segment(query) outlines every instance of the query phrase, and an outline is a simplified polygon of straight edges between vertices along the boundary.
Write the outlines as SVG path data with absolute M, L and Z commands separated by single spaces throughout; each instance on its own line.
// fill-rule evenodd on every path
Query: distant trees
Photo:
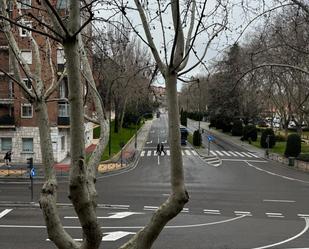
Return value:
M 98 88 L 105 103 L 109 110 L 114 110 L 115 115 L 114 130 L 117 133 L 121 128 L 125 124 L 136 121 L 139 116 L 147 112 L 152 112 L 155 108 L 155 104 L 152 97 L 150 85 L 155 78 L 154 72 L 156 66 L 151 62 L 151 58 L 146 48 L 141 46 L 141 44 L 131 32 L 127 22 L 124 21 L 124 25 L 120 24 L 120 20 L 107 24 L 107 31 L 97 29 L 96 36 L 94 42 L 95 46 L 94 53 L 94 72 L 98 81 Z

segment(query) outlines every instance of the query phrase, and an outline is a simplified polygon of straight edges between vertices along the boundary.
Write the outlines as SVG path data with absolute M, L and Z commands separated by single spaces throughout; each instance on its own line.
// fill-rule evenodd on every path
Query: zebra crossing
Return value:
M 158 156 L 156 150 L 142 150 L 140 156 L 143 157 Z M 182 150 L 182 155 L 185 156 L 198 156 L 198 154 L 195 150 L 185 149 L 187 150 Z M 168 150 L 165 150 L 167 156 L 170 156 L 170 150 L 166 149 Z M 164 155 L 163 151 L 161 154 L 162 155 Z
M 252 158 L 259 158 L 259 156 L 258 156 L 253 153 L 249 152 L 229 151 L 210 150 L 210 154 L 214 156 L 223 157 L 229 157 Z
M 253 158 L 258 158 L 260 157 L 254 154 L 255 153 L 247 152 L 232 151 L 218 150 L 210 150 L 210 152 L 209 157 L 230 158 L 248 158 L 255 159 Z M 157 154 L 156 150 L 148 149 L 142 150 L 140 156 L 143 157 L 157 156 Z M 198 156 L 198 154 L 195 150 L 191 149 L 186 149 L 182 150 L 182 155 L 185 156 Z M 170 156 L 170 150 L 168 149 L 166 150 L 165 151 L 167 156 Z M 160 154 L 163 155 L 163 154 L 164 153 Z

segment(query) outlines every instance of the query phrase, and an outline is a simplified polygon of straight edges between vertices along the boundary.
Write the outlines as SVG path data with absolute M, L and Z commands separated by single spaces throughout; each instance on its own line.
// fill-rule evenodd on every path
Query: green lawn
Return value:
M 109 145 L 108 143 L 101 158 L 102 161 L 106 160 L 117 154 L 121 149 L 120 143 L 125 144 L 135 135 L 135 127 L 134 125 L 128 128 L 122 128 L 118 133 L 114 133 L 114 122 L 112 122 L 111 127 L 112 127 L 111 132 L 111 155 L 109 155 Z M 95 138 L 99 137 L 100 131 L 100 127 L 96 127 L 94 130 L 94 138 Z M 138 130 L 141 126 L 141 123 L 137 128 Z
M 270 151 L 270 152 L 277 153 L 283 155 L 285 150 L 286 144 L 286 142 L 276 142 L 275 147 L 271 148 Z M 302 148 L 301 153 L 302 153 L 304 154 L 309 153 L 309 145 L 304 143 L 301 144 Z M 260 136 L 259 136 L 257 141 L 256 142 L 252 142 L 252 145 L 257 146 L 255 147 L 261 148 L 260 143 Z

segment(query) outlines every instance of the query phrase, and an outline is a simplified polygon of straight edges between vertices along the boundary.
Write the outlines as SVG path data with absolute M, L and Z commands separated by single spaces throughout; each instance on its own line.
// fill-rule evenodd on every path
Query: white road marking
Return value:
M 306 181 L 294 178 L 288 177 L 278 174 L 276 174 L 272 172 L 265 170 L 251 164 L 246 160 L 245 162 L 249 165 L 248 166 L 255 168 L 255 169 L 266 173 L 272 175 L 285 179 L 299 182 L 304 183 L 309 183 L 309 181 Z
M 259 158 L 259 156 L 258 156 L 253 153 L 248 152 L 248 154 L 249 154 L 256 158 Z
M 103 236 L 102 241 L 116 241 L 128 235 L 133 235 L 137 233 L 132 232 L 118 231 L 114 231 L 116 232 L 112 232 L 104 233 L 102 234 L 106 236 Z
M 158 165 L 160 165 L 160 155 L 158 153 L 157 160 Z
M 132 235 L 137 233 L 132 232 L 116 231 L 112 232 L 103 233 L 103 235 L 106 235 L 102 237 L 102 241 L 116 241 L 128 235 Z M 74 239 L 74 241 L 81 242 L 84 240 L 82 239 Z M 46 241 L 50 241 L 50 239 L 46 239 Z
M 223 156 L 225 155 L 219 151 L 215 151 L 218 155 Z
M 151 141 L 147 141 L 146 144 L 151 144 L 152 143 L 152 139 Z
M 262 201 L 265 202 L 273 202 L 288 203 L 294 203 L 297 201 L 291 200 L 278 200 L 266 199 Z
M 193 150 L 192 150 L 191 153 L 196 156 L 199 154 L 195 151 Z
M 185 154 L 189 156 L 191 155 L 190 151 L 189 150 L 185 150 Z
M 145 213 L 135 212 L 118 212 L 114 213 L 109 213 L 111 214 L 110 216 L 106 216 L 102 217 L 103 216 L 98 216 L 97 219 L 120 219 L 125 218 L 131 216 L 135 214 L 143 214 Z M 63 218 L 68 219 L 78 219 L 78 217 L 76 216 L 66 216 Z
M 189 213 L 189 208 L 183 208 L 181 212 L 182 213 Z
M 228 153 L 229 152 L 224 151 L 221 151 L 221 152 L 230 157 L 232 156 Z
M 151 156 L 152 151 L 148 150 L 150 151 L 147 151 L 147 156 Z
M 251 162 L 262 163 L 266 163 L 269 161 L 262 160 L 242 159 L 234 159 L 224 158 L 220 160 L 224 161 L 228 161 L 241 162 Z
M 157 210 L 159 208 L 155 206 L 144 206 L 144 210 L 153 211 Z
M 218 215 L 222 214 L 220 212 L 220 210 L 213 210 L 209 209 L 205 209 L 202 211 L 206 214 Z
M 246 157 L 244 155 L 239 152 L 235 151 L 235 153 L 241 157 Z
M 248 154 L 249 153 L 242 152 L 242 154 L 243 154 L 247 157 L 252 158 L 252 155 Z
M 182 155 L 183 157 L 184 155 L 184 151 L 181 151 Z
M 234 211 L 235 215 L 238 216 L 244 215 L 248 216 L 252 216 L 251 212 L 245 211 Z
M 308 218 L 304 218 L 305 220 L 305 228 L 298 234 L 292 237 L 280 242 L 264 246 L 253 248 L 254 249 L 264 249 L 273 247 L 284 244 L 296 239 L 301 236 L 306 232 L 307 232 L 307 231 L 309 227 L 309 220 Z
M 309 214 L 298 214 L 298 216 L 302 218 L 307 217 L 309 217 Z
M 210 153 L 216 156 L 217 156 L 217 155 L 214 151 L 210 150 Z
M 234 156 L 237 156 L 234 152 L 230 151 L 227 152 Z
M 283 213 L 266 213 L 266 215 L 270 218 L 283 218 L 285 217 L 281 214 Z
M 170 156 L 170 150 L 166 150 L 167 155 Z
M 188 228 L 201 227 L 214 225 L 226 223 L 234 221 L 246 217 L 246 215 L 242 215 L 244 216 L 237 216 L 237 217 L 224 220 L 207 223 L 202 223 L 187 225 L 177 225 L 173 226 L 173 225 L 163 227 L 166 229 L 185 228 Z M 46 229 L 46 226 L 24 225 L 1 225 L 0 223 L 0 228 L 25 228 L 40 229 Z M 143 226 L 121 226 L 117 227 L 117 226 L 112 227 L 106 226 L 104 228 L 104 226 L 100 228 L 103 229 L 141 229 L 145 227 Z M 81 229 L 81 227 L 79 226 L 63 226 L 64 229 Z
M 2 218 L 13 210 L 14 209 L 6 209 L 0 213 L 0 218 Z
M 142 151 L 140 155 L 142 157 L 144 157 L 145 153 L 145 151 Z

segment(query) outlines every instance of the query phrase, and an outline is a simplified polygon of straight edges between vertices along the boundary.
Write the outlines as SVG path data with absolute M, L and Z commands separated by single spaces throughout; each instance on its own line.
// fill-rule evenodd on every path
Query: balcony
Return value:
M 0 127 L 3 128 L 14 128 L 15 126 L 15 121 L 14 117 L 7 114 L 7 115 L 0 116 Z
M 70 118 L 68 117 L 58 117 L 58 126 L 69 126 L 70 124 Z

